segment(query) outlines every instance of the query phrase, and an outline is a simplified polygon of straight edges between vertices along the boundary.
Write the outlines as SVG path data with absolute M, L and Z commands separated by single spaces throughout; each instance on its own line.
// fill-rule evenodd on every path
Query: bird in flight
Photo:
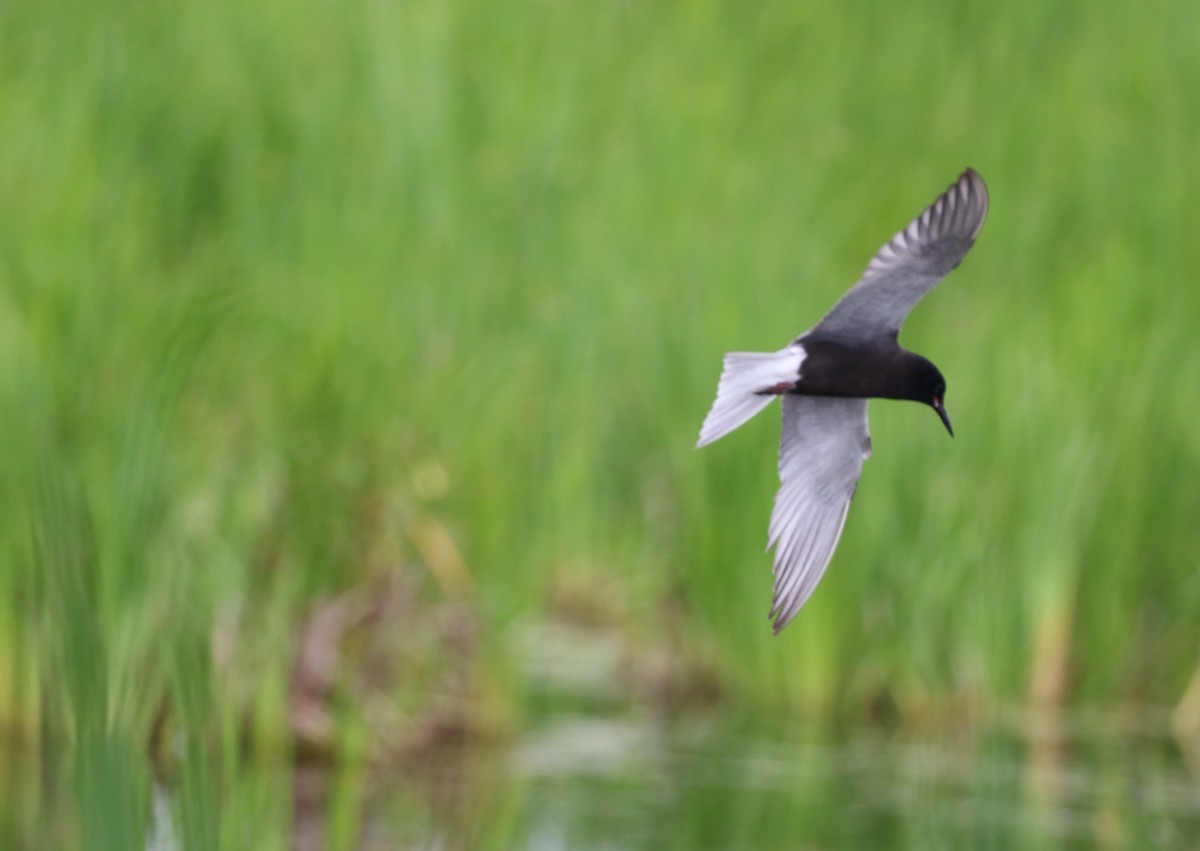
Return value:
M 781 350 L 769 353 L 734 352 L 726 354 L 714 404 L 703 423 L 697 447 L 706 445 L 736 429 L 778 397 L 782 397 L 783 422 L 778 464 L 780 483 L 771 517 L 768 548 L 774 547 L 774 589 L 771 616 L 776 634 L 794 617 L 813 592 L 834 553 L 871 444 L 868 430 L 867 399 L 880 398 L 916 401 L 931 406 L 953 437 L 953 429 L 944 405 L 946 382 L 937 367 L 925 358 L 900 347 L 897 334 L 914 305 L 964 259 L 982 229 L 988 209 L 988 189 L 979 174 L 968 168 L 946 191 L 876 253 L 860 279 L 817 325 Z

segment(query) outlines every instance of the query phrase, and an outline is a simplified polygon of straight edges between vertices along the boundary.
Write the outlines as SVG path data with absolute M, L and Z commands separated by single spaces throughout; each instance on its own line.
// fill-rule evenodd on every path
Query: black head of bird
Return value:
M 923 357 L 910 353 L 904 353 L 910 356 L 904 359 L 906 372 L 903 377 L 903 394 L 899 398 L 929 405 L 936 412 L 952 438 L 953 428 L 944 404 L 946 382 L 940 371 L 933 363 Z

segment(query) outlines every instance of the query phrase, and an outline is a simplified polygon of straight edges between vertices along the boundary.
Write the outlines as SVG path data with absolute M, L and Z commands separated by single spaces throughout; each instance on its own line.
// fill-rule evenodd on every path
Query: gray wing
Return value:
M 860 281 L 840 299 L 814 330 L 835 335 L 866 339 L 897 336 L 904 320 L 916 303 L 965 257 L 981 230 L 988 210 L 988 193 L 984 181 L 974 170 L 968 169 L 940 197 L 883 247 L 870 263 Z
M 772 513 L 768 548 L 774 546 L 774 594 L 771 614 L 776 634 L 795 616 L 817 585 L 834 553 L 866 458 L 870 453 L 866 399 L 783 395 L 783 421 L 779 461 L 780 486 Z

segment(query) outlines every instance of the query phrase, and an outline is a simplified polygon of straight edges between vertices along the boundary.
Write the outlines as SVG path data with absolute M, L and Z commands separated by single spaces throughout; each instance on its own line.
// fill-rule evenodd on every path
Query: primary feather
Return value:
M 845 294 L 813 330 L 817 332 L 863 340 L 896 337 L 905 318 L 918 301 L 938 284 L 943 277 L 960 263 L 974 243 L 985 221 L 988 208 L 988 192 L 982 179 L 973 169 L 968 169 L 939 198 L 879 250 L 868 265 L 860 281 Z

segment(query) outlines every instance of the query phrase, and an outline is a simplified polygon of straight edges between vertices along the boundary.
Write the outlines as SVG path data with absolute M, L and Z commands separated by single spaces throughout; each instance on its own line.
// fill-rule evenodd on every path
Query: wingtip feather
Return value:
M 954 185 L 959 189 L 963 197 L 963 203 L 961 207 L 961 215 L 967 216 L 969 212 L 977 208 L 979 210 L 975 226 L 970 232 L 970 238 L 973 242 L 982 230 L 983 226 L 986 221 L 989 205 L 989 194 L 987 186 L 981 175 L 974 168 L 967 166 Z

